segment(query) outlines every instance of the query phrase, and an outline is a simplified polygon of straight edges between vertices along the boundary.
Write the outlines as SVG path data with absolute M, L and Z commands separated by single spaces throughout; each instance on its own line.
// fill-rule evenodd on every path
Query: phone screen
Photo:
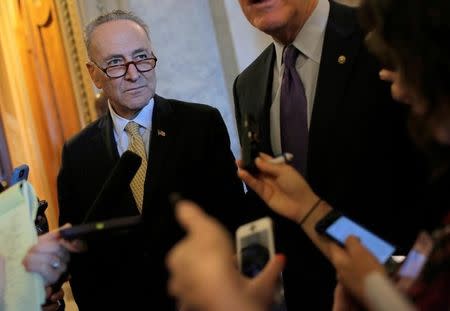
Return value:
M 434 242 L 433 238 L 427 232 L 423 231 L 418 236 L 412 248 L 409 252 L 406 258 L 402 264 L 398 272 L 398 276 L 404 278 L 415 279 L 419 276 L 433 248 Z
M 266 245 L 268 245 L 268 239 L 269 239 L 267 231 L 259 231 L 261 232 L 256 232 L 251 235 L 241 238 L 241 269 L 242 273 L 248 277 L 255 277 L 264 267 L 270 258 L 270 253 Z
M 372 233 L 344 216 L 339 216 L 325 231 L 327 235 L 328 235 L 342 244 L 345 244 L 346 239 L 351 235 L 358 237 L 363 245 L 382 263 L 385 263 L 395 251 L 395 247 Z

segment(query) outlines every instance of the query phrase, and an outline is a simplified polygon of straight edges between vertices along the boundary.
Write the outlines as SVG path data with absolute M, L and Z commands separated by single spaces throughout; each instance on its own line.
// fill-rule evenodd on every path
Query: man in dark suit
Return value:
M 260 150 L 270 154 L 299 150 L 293 157 L 302 160 L 294 164 L 306 178 L 315 192 L 323 199 L 380 235 L 406 249 L 420 226 L 420 216 L 414 202 L 414 193 L 420 186 L 416 181 L 422 173 L 421 168 L 416 171 L 409 168 L 418 166 L 409 154 L 412 147 L 405 130 L 401 128 L 399 119 L 404 117 L 403 108 L 392 102 L 387 85 L 379 81 L 378 74 L 380 67 L 364 46 L 364 35 L 359 27 L 355 10 L 328 0 L 305 0 L 263 1 L 240 0 L 242 10 L 252 25 L 273 37 L 275 42 L 265 49 L 258 58 L 237 77 L 234 84 L 234 96 L 237 120 L 241 141 L 245 134 L 244 119 L 248 117 L 256 120 Z M 277 249 L 287 255 L 287 265 L 284 273 L 285 293 L 289 310 L 330 310 L 333 290 L 336 278 L 331 267 L 294 223 L 282 219 L 269 211 L 251 190 L 246 197 L 255 206 L 254 219 L 269 213 L 275 220 Z M 293 88 L 301 90 L 298 97 L 293 93 L 284 94 L 283 81 L 292 77 L 285 78 L 289 65 L 299 81 Z M 282 60 L 290 49 L 298 55 L 292 66 Z M 293 99 L 296 106 L 304 105 L 301 112 L 289 106 L 287 116 L 283 114 L 285 107 Z M 294 143 L 304 143 L 298 149 L 287 140 L 286 136 L 294 136 Z M 300 133 L 303 129 L 307 133 L 303 137 Z M 408 216 L 408 224 L 403 222 Z
M 169 193 L 177 192 L 186 198 L 199 202 L 207 211 L 225 223 L 232 232 L 240 223 L 238 214 L 243 193 L 242 184 L 237 177 L 235 164 L 226 128 L 218 110 L 204 105 L 187 103 L 163 98 L 155 94 L 156 78 L 154 69 L 156 61 L 146 25 L 135 15 L 120 10 L 96 18 L 86 29 L 86 44 L 90 60 L 87 67 L 95 85 L 104 92 L 109 104 L 107 114 L 88 126 L 64 145 L 61 169 L 58 178 L 58 186 L 60 209 L 60 223 L 79 224 L 83 221 L 105 181 L 122 154 L 128 149 L 144 153 L 141 166 L 130 185 L 114 193 L 109 206 L 101 206 L 91 214 L 90 221 L 142 214 L 145 223 L 139 231 L 88 240 L 88 252 L 74 257 L 70 268 L 73 293 L 80 310 L 174 310 L 174 304 L 168 296 L 166 281 L 168 277 L 164 264 L 166 252 L 182 237 L 183 232 L 176 222 L 168 200 Z M 134 183 L 140 180 L 142 184 L 135 189 Z

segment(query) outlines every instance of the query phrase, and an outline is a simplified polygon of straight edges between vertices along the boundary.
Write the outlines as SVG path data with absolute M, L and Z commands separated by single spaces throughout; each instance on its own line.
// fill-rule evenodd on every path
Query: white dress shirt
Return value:
M 111 116 L 113 123 L 113 128 L 114 136 L 117 146 L 118 152 L 120 156 L 128 149 L 129 140 L 128 135 L 125 130 L 125 126 L 131 121 L 133 121 L 139 124 L 139 130 L 144 142 L 145 148 L 148 156 L 150 141 L 150 136 L 152 123 L 152 119 L 154 103 L 153 97 L 149 102 L 138 114 L 134 119 L 130 120 L 124 118 L 118 115 L 114 110 L 108 101 L 108 106 Z
M 301 52 L 296 62 L 296 69 L 304 85 L 307 104 L 308 128 L 310 123 L 315 95 L 324 39 L 325 31 L 329 15 L 330 5 L 327 0 L 319 0 L 315 9 L 305 23 L 292 44 Z M 274 65 L 273 75 L 272 96 L 272 104 L 270 112 L 270 130 L 272 150 L 276 154 L 281 154 L 280 109 L 280 98 L 281 84 L 284 68 L 282 61 L 284 46 L 275 40 L 276 61 Z

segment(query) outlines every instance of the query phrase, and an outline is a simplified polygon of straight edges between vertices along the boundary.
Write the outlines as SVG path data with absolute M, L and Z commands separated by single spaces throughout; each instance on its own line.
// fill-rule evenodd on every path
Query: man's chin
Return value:
M 275 36 L 275 34 L 285 27 L 286 23 L 284 20 L 281 20 L 272 14 L 261 14 L 261 15 L 255 18 L 252 23 L 254 27 L 267 34 L 271 36 Z
M 136 94 L 132 96 L 128 96 L 123 98 L 123 102 L 125 107 L 127 107 L 131 109 L 141 109 L 148 104 L 150 100 L 153 96 L 151 94 L 147 93 L 145 94 Z

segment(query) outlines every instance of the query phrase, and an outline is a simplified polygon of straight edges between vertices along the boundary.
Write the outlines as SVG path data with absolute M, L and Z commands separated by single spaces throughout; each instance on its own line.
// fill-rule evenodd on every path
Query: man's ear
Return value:
M 87 68 L 90 75 L 91 79 L 95 85 L 98 89 L 102 89 L 102 85 L 103 85 L 102 81 L 99 75 L 100 74 L 94 64 L 90 63 L 86 63 L 86 68 Z

